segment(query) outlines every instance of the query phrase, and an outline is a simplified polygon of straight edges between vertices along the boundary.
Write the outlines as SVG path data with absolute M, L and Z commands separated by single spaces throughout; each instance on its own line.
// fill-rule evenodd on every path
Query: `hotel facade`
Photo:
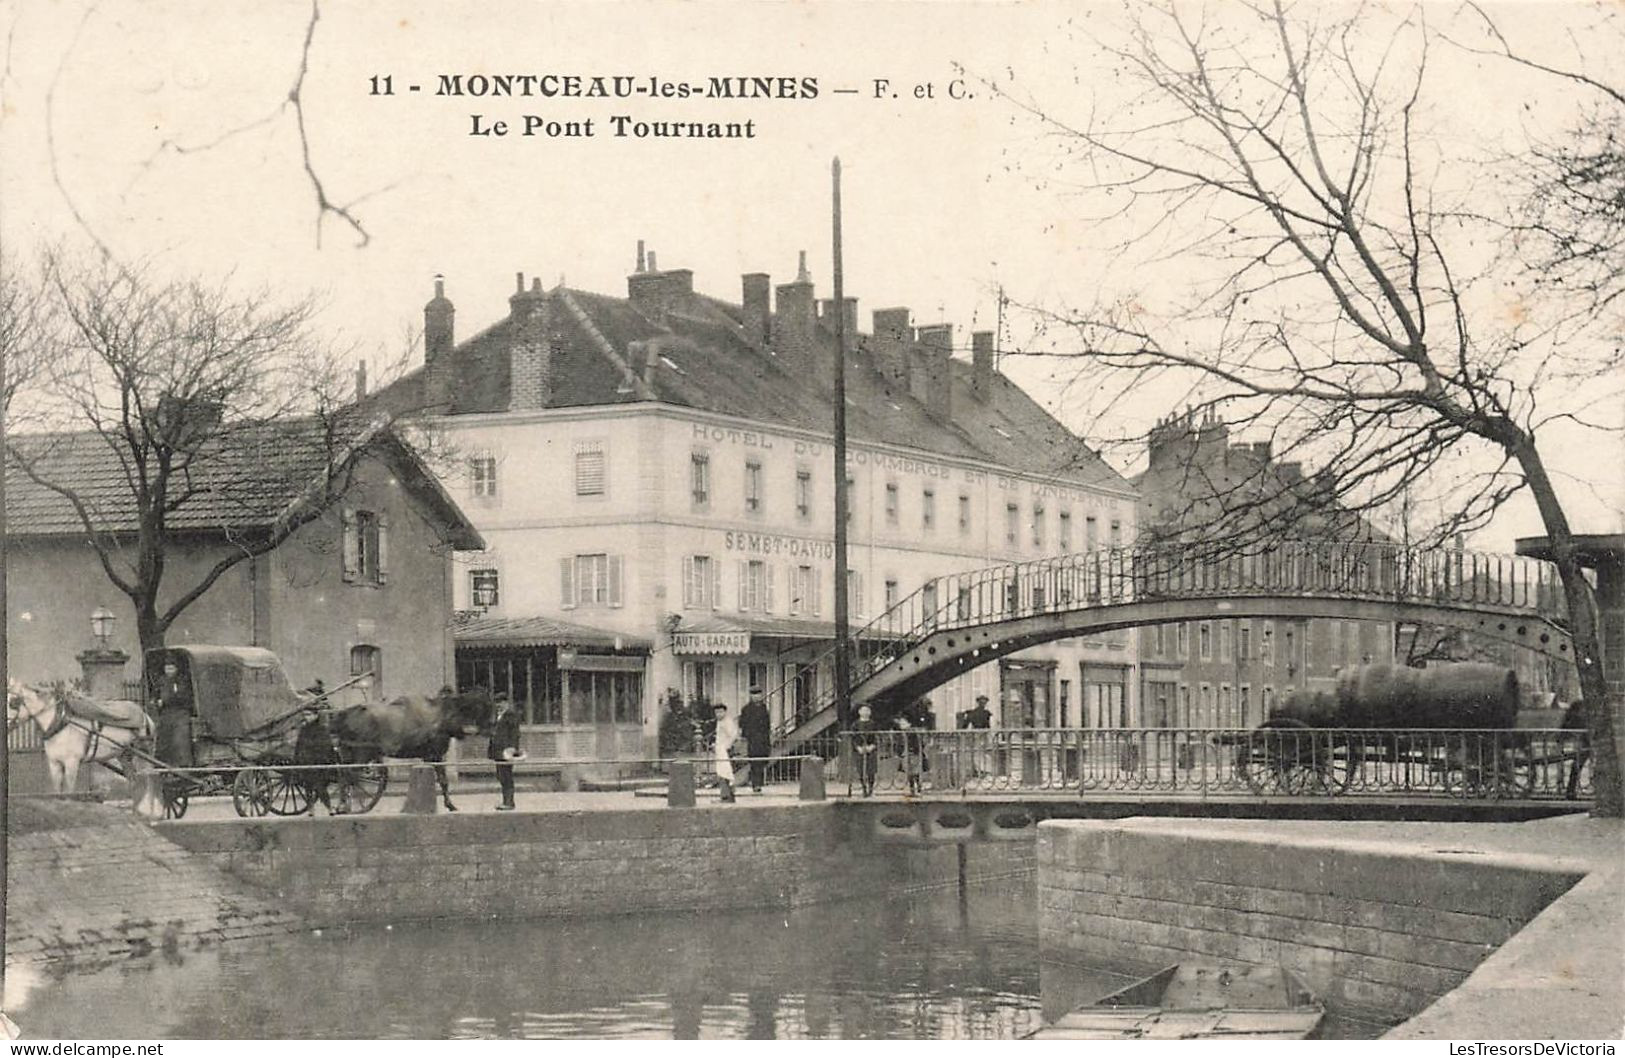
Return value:
M 454 632 L 459 684 L 511 694 L 523 709 L 525 747 L 539 758 L 632 759 L 654 757 L 660 712 L 669 693 L 740 706 L 753 685 L 766 689 L 776 728 L 831 690 L 835 570 L 832 408 L 835 312 L 846 312 L 850 615 L 857 630 L 936 575 L 1134 540 L 1134 489 L 995 368 L 992 333 L 973 334 L 969 359 L 955 357 L 951 324 L 914 326 L 907 308 L 875 311 L 873 333 L 858 334 L 856 302 L 817 301 L 804 261 L 794 280 L 774 287 L 763 273 L 743 276 L 739 304 L 697 294 L 688 270 L 658 270 L 641 249 L 624 299 L 518 280 L 508 315 L 461 344 L 454 341 L 454 309 L 441 288 L 425 308 L 426 365 L 377 396 L 424 409 L 457 458 L 447 483 L 488 545 L 456 556 Z M 1135 635 L 1120 633 L 1047 644 L 975 669 L 930 695 L 937 725 L 947 729 L 980 693 L 991 698 L 996 723 L 1008 726 L 1117 726 L 1137 722 Z

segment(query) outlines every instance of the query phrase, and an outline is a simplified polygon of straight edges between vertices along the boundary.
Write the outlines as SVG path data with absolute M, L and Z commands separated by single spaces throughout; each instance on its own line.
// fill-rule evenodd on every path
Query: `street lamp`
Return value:
M 115 615 L 103 607 L 98 607 L 92 614 L 90 618 L 93 634 L 101 651 L 107 651 L 113 626 L 117 619 Z

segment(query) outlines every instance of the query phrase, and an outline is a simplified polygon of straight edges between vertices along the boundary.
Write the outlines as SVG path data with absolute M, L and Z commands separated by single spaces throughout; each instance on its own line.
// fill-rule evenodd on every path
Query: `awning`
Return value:
M 653 645 L 648 638 L 545 617 L 481 617 L 463 621 L 452 629 L 456 646 L 468 648 L 538 646 L 611 648 L 617 650 L 648 651 Z
M 718 615 L 683 621 L 672 634 L 673 653 L 690 655 L 705 654 L 748 654 L 754 639 L 803 642 L 814 641 L 835 642 L 834 622 L 795 618 L 754 615 Z M 774 648 L 782 652 L 797 644 L 776 641 Z M 862 625 L 854 622 L 853 633 L 862 631 Z

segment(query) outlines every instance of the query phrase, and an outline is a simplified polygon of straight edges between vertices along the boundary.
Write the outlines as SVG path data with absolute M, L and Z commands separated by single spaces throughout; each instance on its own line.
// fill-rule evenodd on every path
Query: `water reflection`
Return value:
M 644 915 L 597 919 L 441 923 L 286 937 L 184 956 L 177 962 L 146 960 L 66 977 L 38 988 L 15 1014 L 28 1037 L 233 1038 L 561 1038 L 565 1037 L 790 1038 L 1011 1038 L 1039 1025 L 1040 977 L 1033 880 L 1025 877 L 975 887 L 963 906 L 951 889 L 894 900 L 863 900 L 786 912 Z

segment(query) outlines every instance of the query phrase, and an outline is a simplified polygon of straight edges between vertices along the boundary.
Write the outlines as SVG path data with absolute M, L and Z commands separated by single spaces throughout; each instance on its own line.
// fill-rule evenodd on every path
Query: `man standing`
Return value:
M 761 794 L 766 770 L 766 759 L 771 753 L 771 719 L 759 686 L 753 685 L 749 691 L 749 698 L 739 717 L 739 726 L 746 741 L 749 764 L 749 781 L 754 792 Z
M 190 681 L 181 675 L 177 661 L 172 657 L 165 660 L 158 688 L 159 714 L 156 733 L 157 755 L 164 763 L 177 768 L 190 767 L 193 762 L 191 721 L 194 703 Z
M 868 797 L 873 794 L 878 768 L 878 742 L 877 729 L 872 717 L 872 710 L 867 704 L 859 707 L 858 718 L 852 728 L 852 743 L 857 760 L 857 768 L 863 796 Z
M 973 732 L 989 730 L 991 723 L 991 713 L 988 707 L 989 697 L 985 694 L 976 696 L 974 708 L 965 712 L 964 728 Z M 977 777 L 985 773 L 987 764 L 986 758 L 987 736 L 972 734 L 970 738 L 970 751 L 972 776 Z
M 496 764 L 496 774 L 501 792 L 501 802 L 496 808 L 500 811 L 515 810 L 514 776 L 514 762 L 523 759 L 524 755 L 519 748 L 519 715 L 510 699 L 505 695 L 500 695 L 495 700 L 497 712 L 489 742 L 488 755 Z

